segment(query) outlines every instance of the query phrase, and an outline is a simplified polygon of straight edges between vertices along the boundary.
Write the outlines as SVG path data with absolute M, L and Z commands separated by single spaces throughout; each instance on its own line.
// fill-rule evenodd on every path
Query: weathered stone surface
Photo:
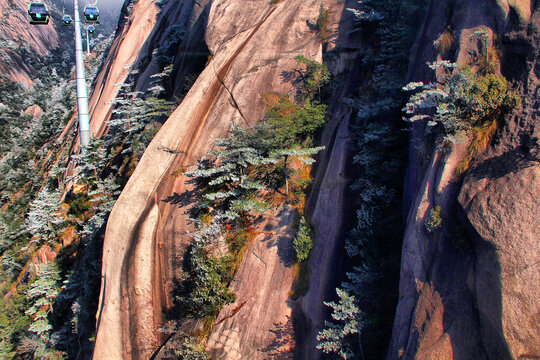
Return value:
M 211 333 L 208 341 L 207 350 L 213 358 L 238 359 L 246 359 L 291 358 L 294 352 L 295 345 L 293 333 L 291 300 L 289 296 L 294 280 L 294 252 L 292 246 L 292 239 L 294 235 L 290 226 L 295 216 L 295 211 L 289 208 L 280 208 L 266 215 L 265 220 L 253 230 L 260 234 L 249 244 L 243 260 L 232 281 L 231 290 L 235 292 L 237 297 L 234 303 L 226 306 L 216 319 L 215 326 Z
M 346 176 L 347 157 L 350 144 L 349 125 L 352 112 L 346 106 L 342 106 L 339 112 L 334 112 L 331 120 L 325 132 L 326 136 L 331 137 L 336 141 L 332 143 L 330 139 L 325 139 L 330 146 L 321 156 L 319 167 L 317 172 L 319 175 L 315 184 L 316 188 L 311 194 L 309 212 L 310 219 L 315 229 L 314 247 L 310 256 L 310 287 L 308 293 L 301 300 L 299 306 L 302 312 L 305 332 L 297 334 L 303 343 L 303 351 L 298 353 L 305 359 L 318 359 L 323 353 L 315 350 L 317 333 L 324 327 L 327 318 L 326 309 L 320 305 L 334 295 L 337 271 L 342 253 L 343 239 L 343 224 L 345 216 L 342 205 L 346 202 L 345 195 L 348 182 Z
M 38 119 L 42 116 L 43 112 L 43 110 L 40 106 L 36 105 L 31 105 L 33 106 L 30 106 L 24 111 L 25 115 L 31 116 L 34 119 Z
M 282 71 L 290 71 L 296 67 L 295 55 L 302 54 L 309 58 L 321 61 L 322 47 L 316 33 L 307 25 L 318 17 L 319 1 L 287 0 L 274 5 L 269 2 L 220 0 L 212 2 L 207 14 L 206 41 L 213 56 L 182 102 L 161 129 L 149 146 L 115 206 L 108 221 L 103 252 L 103 279 L 98 318 L 98 330 L 94 359 L 148 359 L 166 338 L 156 330 L 164 321 L 164 314 L 172 305 L 170 294 L 172 283 L 190 239 L 188 232 L 190 228 L 187 212 L 194 202 L 189 197 L 192 186 L 183 175 L 178 175 L 177 170 L 183 167 L 190 167 L 213 147 L 213 139 L 226 136 L 231 121 L 249 127 L 262 117 L 264 109 L 260 96 L 270 92 L 285 93 L 291 90 L 291 84 L 282 80 Z M 241 338 L 253 349 L 266 348 L 276 336 L 275 321 L 284 322 L 291 311 L 284 300 L 289 294 L 291 276 L 280 261 L 278 253 L 272 245 L 262 257 L 271 267 L 266 272 L 280 274 L 283 285 L 276 292 L 275 298 L 280 300 L 256 316 L 243 317 Z M 255 284 L 261 279 L 248 276 L 259 264 L 246 258 L 246 263 L 237 277 L 239 291 L 244 299 L 254 298 L 259 305 L 268 300 Z M 230 318 L 215 330 L 220 334 L 232 334 L 237 328 L 238 320 Z M 210 351 L 217 353 L 225 351 L 218 346 L 220 335 Z M 246 354 L 247 346 L 241 345 L 239 354 Z M 290 216 L 285 216 L 281 221 L 291 221 Z
M 0 31 L 2 38 L 20 45 L 26 45 L 37 59 L 43 59 L 48 55 L 50 50 L 55 49 L 59 44 L 59 36 L 56 32 L 53 26 L 55 19 L 51 19 L 48 25 L 33 26 L 29 24 L 28 16 L 27 12 L 28 6 L 27 2 L 23 0 L 0 0 Z M 3 74 L 7 75 L 13 80 L 26 85 L 29 87 L 33 85 L 33 81 L 30 76 L 36 74 L 36 69 L 26 64 L 21 57 L 21 55 L 8 48 L 2 48 L 5 55 L 0 62 L 0 66 Z
M 512 358 L 519 358 L 526 355 L 533 356 L 540 356 L 540 339 L 539 335 L 540 313 L 540 242 L 540 165 L 517 160 L 518 164 L 492 160 L 487 172 L 478 168 L 469 175 L 461 191 L 459 200 L 464 209 L 468 219 L 481 238 L 482 243 L 477 247 L 476 270 L 476 295 L 483 342 L 490 359 L 501 357 L 498 343 L 502 342 L 507 345 Z
M 451 169 L 453 152 L 437 164 L 436 156 L 430 155 L 429 140 L 424 137 L 422 125 L 416 125 L 412 130 L 408 175 L 405 182 L 405 203 L 410 210 L 403 246 L 399 301 L 388 359 L 440 359 L 450 357 L 457 359 L 525 359 L 538 357 L 538 313 L 539 255 L 538 163 L 535 157 L 539 92 L 538 69 L 540 9 L 537 2 L 523 1 L 501 1 L 497 3 L 456 1 L 432 1 L 428 6 L 426 20 L 417 39 L 409 73 L 410 81 L 428 81 L 433 77 L 421 63 L 438 58 L 431 42 L 449 26 L 455 32 L 454 55 L 449 60 L 470 63 L 470 53 L 479 50 L 468 35 L 480 26 L 486 26 L 501 39 L 501 71 L 523 98 L 523 107 L 506 117 L 488 150 L 474 161 L 462 185 L 450 176 L 446 189 L 432 180 L 434 175 Z M 430 206 L 441 205 L 444 225 L 433 237 L 420 228 L 418 221 Z M 462 225 L 469 229 L 468 239 L 455 234 Z M 441 190 L 449 195 L 440 199 Z M 465 218 L 458 217 L 464 210 Z M 459 205 L 456 200 L 459 193 Z
M 322 48 L 315 32 L 308 26 L 317 18 L 320 1 L 285 0 L 273 5 L 268 1 L 170 1 L 155 23 L 143 23 L 157 14 L 150 1 L 138 0 L 139 12 L 113 45 L 112 56 L 105 65 L 93 103 L 94 114 L 92 128 L 95 134 L 104 134 L 111 107 L 104 106 L 114 95 L 112 84 L 125 80 L 127 58 L 141 66 L 137 89 L 145 89 L 157 67 L 151 52 L 166 42 L 167 30 L 172 24 L 186 24 L 187 38 L 179 47 L 175 62 L 174 94 L 182 93 L 182 77 L 195 71 L 193 59 L 206 62 L 205 68 L 181 103 L 151 143 L 112 212 L 107 227 L 103 258 L 103 279 L 94 359 L 148 359 L 166 338 L 157 331 L 172 303 L 170 290 L 190 240 L 187 213 L 194 201 L 190 196 L 193 187 L 176 170 L 191 166 L 213 147 L 213 138 L 226 136 L 231 121 L 249 127 L 261 118 L 265 108 L 259 98 L 269 92 L 287 93 L 293 91 L 280 75 L 295 68 L 294 55 L 299 54 L 321 61 Z M 430 2 L 425 22 L 414 49 L 409 79 L 428 81 L 432 75 L 424 62 L 438 59 L 432 43 L 449 23 L 456 32 L 455 58 L 464 63 L 470 60 L 469 51 L 480 50 L 468 36 L 480 26 L 487 25 L 503 40 L 502 72 L 517 86 L 524 99 L 524 108 L 504 125 L 488 153 L 474 163 L 463 188 L 454 177 L 454 169 L 466 151 L 467 143 L 458 144 L 445 156 L 428 144 L 420 127 L 413 128 L 405 202 L 410 212 L 403 250 L 400 295 L 388 359 L 505 359 L 514 356 L 535 356 L 535 341 L 529 341 L 536 310 L 521 309 L 528 300 L 535 305 L 533 284 L 539 273 L 534 266 L 534 250 L 525 253 L 529 267 L 522 268 L 505 254 L 498 254 L 496 243 L 507 237 L 530 233 L 536 224 L 511 220 L 513 198 L 497 192 L 498 185 L 508 187 L 511 181 L 539 178 L 537 172 L 531 175 L 533 166 L 513 170 L 499 179 L 487 176 L 480 162 L 515 151 L 535 159 L 537 139 L 534 120 L 538 110 L 538 51 L 537 40 L 538 12 L 530 1 L 475 2 L 442 0 Z M 342 232 L 348 141 L 348 124 L 351 114 L 347 106 L 335 106 L 321 142 L 328 148 L 321 156 L 307 212 L 318 231 L 312 258 L 312 285 L 306 298 L 294 303 L 287 300 L 293 274 L 280 257 L 279 243 L 268 246 L 265 241 L 274 237 L 258 237 L 250 247 L 233 283 L 239 299 L 220 313 L 207 348 L 216 359 L 290 357 L 293 340 L 278 344 L 278 334 L 291 335 L 291 306 L 301 314 L 302 357 L 315 360 L 321 354 L 314 351 L 315 336 L 325 320 L 323 301 L 332 286 L 332 272 L 336 269 Z M 468 224 L 480 238 L 472 243 L 473 251 L 460 248 L 453 237 L 454 229 Z M 443 228 L 434 234 L 426 232 L 424 220 L 435 205 L 442 206 Z M 271 228 L 285 234 L 291 221 L 291 213 L 285 212 L 265 219 Z M 526 245 L 534 249 L 534 243 L 512 239 L 508 252 L 517 257 Z M 338 73 L 352 67 L 346 55 L 333 58 L 333 70 Z M 336 27 L 343 1 L 325 1 L 325 6 L 333 8 L 331 25 Z M 468 220 L 460 222 L 456 213 L 458 192 Z M 358 49 L 343 37 L 328 46 Z M 515 320 L 528 315 L 532 321 L 520 330 Z M 503 210 L 491 209 L 492 195 Z M 516 273 L 522 274 L 499 281 L 500 275 Z M 118 80 L 104 81 L 112 73 Z M 201 56 L 207 49 L 212 57 Z M 508 231 L 502 224 L 513 223 Z M 490 223 L 484 215 L 498 220 Z
M 140 56 L 144 55 L 145 43 L 156 23 L 156 16 L 159 10 L 154 1 L 146 0 L 141 0 L 134 5 L 132 14 L 126 25 L 118 32 L 111 46 L 107 57 L 104 62 L 102 69 L 96 78 L 94 88 L 89 101 L 89 113 L 91 118 L 90 129 L 93 136 L 100 137 L 106 132 L 107 128 L 106 122 L 110 118 L 113 106 L 112 102 L 116 96 L 119 89 L 119 84 L 123 84 L 132 68 L 138 61 Z
M 454 358 L 465 359 L 485 359 L 479 349 L 479 335 L 474 310 L 474 299 L 469 284 L 473 271 L 474 260 L 467 254 L 457 249 L 452 240 L 452 234 L 457 223 L 454 209 L 459 187 L 454 180 L 455 168 L 466 152 L 468 143 L 462 143 L 454 146 L 446 156 L 438 150 L 434 151 L 431 163 L 427 170 L 419 193 L 411 207 L 405 231 L 401 262 L 400 297 L 394 321 L 394 329 L 387 357 L 391 359 L 444 359 L 454 354 Z M 436 206 L 441 206 L 442 227 L 431 234 L 427 231 L 425 223 L 431 211 Z

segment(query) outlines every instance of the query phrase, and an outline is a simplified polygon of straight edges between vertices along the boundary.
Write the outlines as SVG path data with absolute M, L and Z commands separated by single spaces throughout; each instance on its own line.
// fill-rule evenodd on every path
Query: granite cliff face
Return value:
M 54 19 L 47 26 L 32 26 L 28 24 L 27 5 L 25 1 L 21 0 L 10 1 L 2 0 L 0 3 L 0 33 L 2 34 L 3 50 L 4 54 L 0 61 L 0 65 L 3 73 L 7 75 L 13 80 L 29 86 L 33 85 L 33 78 L 37 73 L 35 66 L 40 60 L 44 60 L 50 52 L 59 46 L 59 35 L 53 27 Z M 26 54 L 22 53 L 20 49 L 24 49 Z M 31 65 L 32 60 L 34 61 L 34 65 Z
M 171 291 L 173 282 L 180 269 L 180 264 L 190 240 L 187 210 L 193 205 L 193 201 L 181 202 L 167 200 L 187 195 L 193 186 L 177 170 L 192 165 L 213 147 L 213 139 L 225 136 L 232 122 L 250 126 L 262 117 L 264 109 L 261 96 L 267 93 L 286 93 L 291 90 L 291 84 L 282 80 L 281 73 L 296 67 L 295 55 L 301 54 L 318 61 L 322 61 L 322 45 L 315 32 L 307 24 L 316 20 L 319 9 L 318 1 L 287 1 L 276 4 L 252 1 L 244 2 L 223 0 L 204 3 L 192 1 L 172 2 L 164 8 L 157 21 L 161 25 L 178 21 L 185 25 L 186 33 L 178 51 L 190 49 L 176 61 L 179 65 L 178 76 L 192 72 L 193 64 L 188 61 L 202 46 L 203 33 L 207 48 L 212 56 L 179 106 L 163 126 L 149 146 L 115 206 L 108 221 L 103 253 L 103 285 L 98 318 L 98 330 L 94 359 L 124 358 L 149 359 L 166 339 L 157 329 L 165 322 L 164 314 L 172 306 Z M 288 258 L 292 257 L 289 231 L 292 221 L 291 211 L 285 208 L 275 214 L 268 214 L 268 228 L 249 246 L 244 261 L 235 278 L 237 301 L 218 316 L 217 325 L 210 337 L 208 351 L 216 356 L 232 358 L 265 358 L 264 348 L 272 344 L 276 335 L 271 332 L 277 322 L 286 323 L 291 314 L 288 298 L 294 275 Z M 149 50 L 139 54 L 142 69 L 138 84 L 143 87 L 154 67 Z M 142 48 L 149 49 L 167 38 L 167 32 L 157 27 Z M 328 2 L 325 6 L 341 9 L 337 2 Z M 230 344 L 221 342 L 221 337 L 230 337 Z M 139 21 L 148 21 L 134 16 L 132 26 Z M 145 3 L 139 0 L 135 9 Z M 100 125 L 94 117 L 94 128 Z
M 348 78 L 332 95 L 328 121 L 320 142 L 327 147 L 318 160 L 307 210 L 317 233 L 311 260 L 311 286 L 306 296 L 294 301 L 289 296 L 295 275 L 291 264 L 293 211 L 284 205 L 265 215 L 255 229 L 261 233 L 251 242 L 231 284 L 238 298 L 219 313 L 205 349 L 215 358 L 240 359 L 290 358 L 296 345 L 296 355 L 310 360 L 322 356 L 315 349 L 315 338 L 328 316 L 322 303 L 338 284 L 346 219 L 349 158 L 352 109 L 341 101 L 348 89 L 363 82 L 353 60 L 363 44 L 351 27 L 350 14 L 343 8 L 355 6 L 356 1 L 324 1 L 324 6 L 331 9 L 329 27 L 337 36 L 324 49 L 313 27 L 319 13 L 320 0 L 255 1 L 216 0 L 212 1 L 168 1 L 161 10 L 150 0 L 138 0 L 126 22 L 121 23 L 109 55 L 97 79 L 91 102 L 93 135 L 105 135 L 117 83 L 125 81 L 131 69 L 137 69 L 136 88 L 144 91 L 159 68 L 159 49 L 175 64 L 168 85 L 174 95 L 184 98 L 150 144 L 116 204 L 108 221 L 103 252 L 102 285 L 94 359 L 134 359 L 163 358 L 169 338 L 157 330 L 166 322 L 168 310 L 172 308 L 173 283 L 181 276 L 181 264 L 191 240 L 188 211 L 196 201 L 188 196 L 194 188 L 180 169 L 189 169 L 214 146 L 213 139 L 226 136 L 232 122 L 249 127 L 262 118 L 265 109 L 260 96 L 269 93 L 287 94 L 293 87 L 280 76 L 296 67 L 294 56 L 300 54 L 321 62 L 326 51 L 337 50 L 328 64 L 333 73 Z M 506 117 L 487 151 L 475 158 L 463 179 L 455 177 L 455 168 L 467 151 L 467 143 L 458 143 L 445 153 L 436 147 L 418 124 L 411 131 L 408 172 L 405 179 L 404 206 L 408 214 L 402 254 L 400 295 L 387 359 L 524 359 L 540 357 L 538 327 L 539 205 L 539 159 L 538 100 L 540 4 L 533 1 L 430 1 L 411 53 L 408 80 L 429 82 L 433 75 L 424 62 L 438 59 L 432 42 L 449 27 L 455 35 L 448 59 L 465 65 L 479 45 L 468 37 L 482 25 L 491 28 L 490 39 L 500 42 L 501 72 L 523 99 L 523 106 Z M 426 232 L 424 220 L 434 206 L 440 205 L 444 225 L 434 234 Z M 194 322 L 187 325 L 189 331 L 201 325 Z
M 539 212 L 538 113 L 538 77 L 540 6 L 536 1 L 506 2 L 431 1 L 412 55 L 409 76 L 409 81 L 430 81 L 430 75 L 425 62 L 435 60 L 437 55 L 432 43 L 444 31 L 451 28 L 455 35 L 453 59 L 463 64 L 470 63 L 472 54 L 480 50 L 469 35 L 483 25 L 490 29 L 490 41 L 500 40 L 501 72 L 522 97 L 523 105 L 505 118 L 487 151 L 475 158 L 463 181 L 455 176 L 456 164 L 463 158 L 467 143 L 457 143 L 446 156 L 430 146 L 420 125 L 413 128 L 405 198 L 409 211 L 407 228 L 403 246 L 399 304 L 396 313 L 392 341 L 387 358 L 428 359 L 527 359 L 540 357 L 538 324 L 539 304 L 538 274 L 540 229 L 538 220 Z M 435 234 L 428 234 L 423 221 L 437 204 L 442 208 L 443 228 Z

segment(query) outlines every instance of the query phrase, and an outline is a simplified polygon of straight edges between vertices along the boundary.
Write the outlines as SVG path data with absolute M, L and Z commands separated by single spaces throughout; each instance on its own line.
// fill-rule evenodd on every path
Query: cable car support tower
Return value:
M 78 0 L 74 0 L 74 17 L 75 39 L 76 78 L 79 127 L 79 133 L 81 152 L 89 144 L 90 136 L 89 113 L 88 98 L 84 65 L 84 54 L 82 44 L 82 39 L 80 25 L 80 17 L 78 5 Z

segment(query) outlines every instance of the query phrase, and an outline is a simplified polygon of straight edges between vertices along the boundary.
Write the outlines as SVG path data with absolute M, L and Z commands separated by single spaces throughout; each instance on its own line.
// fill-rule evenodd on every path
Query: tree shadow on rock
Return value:
M 260 350 L 267 355 L 267 359 L 280 360 L 294 360 L 294 351 L 295 345 L 293 325 L 291 317 L 287 315 L 287 322 L 274 323 L 274 329 L 269 331 L 274 334 L 274 339 L 271 344 Z
M 283 211 L 278 215 L 280 219 L 279 223 L 275 224 L 267 224 L 263 229 L 264 232 L 268 234 L 272 234 L 272 236 L 267 235 L 263 241 L 268 249 L 277 245 L 278 256 L 282 264 L 286 267 L 290 267 L 294 265 L 294 251 L 292 243 L 292 236 L 286 234 L 273 234 L 276 229 L 279 229 L 290 226 L 290 218 Z
M 199 209 L 190 205 L 196 204 L 199 200 L 197 196 L 198 192 L 197 188 L 192 190 L 187 190 L 180 193 L 175 192 L 171 195 L 161 201 L 171 204 L 169 205 L 176 205 L 180 208 L 184 208 L 186 209 L 184 213 L 188 215 L 192 219 L 197 218 Z
M 499 156 L 487 159 L 472 168 L 469 175 L 475 180 L 488 179 L 496 179 L 501 178 L 510 173 L 516 173 L 521 170 L 534 166 L 538 166 L 539 162 L 532 159 L 528 155 L 527 149 L 516 148 Z
M 191 190 L 189 191 L 184 191 L 184 192 L 180 194 L 175 192 L 170 196 L 163 200 L 162 201 L 166 202 L 172 205 L 178 205 L 178 207 L 185 207 L 189 205 L 194 203 L 197 199 L 195 190 Z
M 281 72 L 280 77 L 282 83 L 289 83 L 293 86 L 290 88 L 294 90 L 294 96 L 295 100 L 299 100 L 302 96 L 302 92 L 299 85 L 302 84 L 305 79 L 304 74 L 298 69 L 294 69 L 290 71 L 285 70 Z

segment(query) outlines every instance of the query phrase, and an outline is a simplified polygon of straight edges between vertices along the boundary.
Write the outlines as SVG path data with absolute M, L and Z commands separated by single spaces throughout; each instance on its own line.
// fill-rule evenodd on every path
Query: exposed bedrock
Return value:
M 538 138 L 540 19 L 540 2 L 534 1 L 430 1 L 425 21 L 413 49 L 409 74 L 409 81 L 429 81 L 434 77 L 423 63 L 438 59 L 432 42 L 447 29 L 454 31 L 453 60 L 463 64 L 470 62 L 471 51 L 479 51 L 468 36 L 480 26 L 488 26 L 500 41 L 497 46 L 501 52 L 501 72 L 523 99 L 523 105 L 505 118 L 487 151 L 472 161 L 471 167 L 463 180 L 456 179 L 454 173 L 456 163 L 468 144 L 458 144 L 444 157 L 424 135 L 422 126 L 417 125 L 412 129 L 408 172 L 405 183 L 405 205 L 408 210 L 407 227 L 403 244 L 400 294 L 388 359 L 529 359 L 540 358 L 539 314 L 540 232 Z M 431 209 L 440 205 L 444 227 L 434 233 L 427 232 L 424 222 Z
M 351 13 L 345 9 L 349 7 L 355 7 L 356 1 L 347 1 L 343 11 L 334 15 L 340 17 L 336 30 L 335 46 L 332 50 L 332 55 L 326 59 L 326 63 L 336 79 L 341 79 L 340 85 L 335 87 L 329 103 L 327 122 L 320 143 L 326 147 L 316 164 L 312 189 L 309 195 L 306 212 L 315 230 L 314 246 L 310 258 L 310 286 L 307 294 L 296 303 L 294 314 L 296 336 L 298 340 L 296 358 L 310 360 L 324 358 L 324 354 L 314 348 L 317 344 L 316 336 L 325 326 L 325 321 L 329 318 L 328 309 L 322 302 L 335 298 L 335 289 L 339 283 L 343 265 L 345 229 L 350 228 L 353 201 L 347 198 L 350 181 L 350 173 L 352 138 L 350 131 L 351 122 L 356 114 L 351 107 L 344 103 L 343 99 L 355 96 L 354 92 L 361 79 L 361 62 L 357 60 L 362 47 L 362 33 L 354 30 L 355 23 L 351 17 Z
M 283 80 L 281 73 L 296 68 L 295 55 L 302 54 L 311 59 L 322 61 L 322 47 L 315 31 L 307 25 L 315 21 L 318 15 L 320 1 L 291 0 L 279 2 L 217 0 L 208 3 L 205 9 L 195 9 L 205 3 L 193 1 L 170 2 L 170 6 L 156 21 L 162 24 L 184 18 L 193 30 L 183 46 L 191 50 L 190 41 L 200 50 L 198 39 L 204 38 L 212 56 L 183 100 L 150 144 L 112 211 L 107 225 L 103 253 L 102 286 L 94 359 L 149 359 L 166 339 L 157 329 L 164 323 L 166 311 L 172 307 L 171 290 L 190 240 L 187 210 L 194 204 L 191 195 L 192 186 L 178 170 L 192 165 L 212 148 L 214 138 L 226 136 L 232 122 L 248 127 L 260 119 L 265 111 L 260 96 L 270 92 L 285 94 L 292 90 L 291 84 Z M 275 214 L 268 214 L 266 236 L 251 244 L 233 282 L 238 295 L 237 303 L 224 309 L 218 317 L 218 324 L 211 335 L 208 349 L 215 357 L 261 359 L 267 358 L 264 350 L 276 339 L 275 322 L 286 322 L 291 313 L 288 297 L 293 278 L 289 262 L 282 251 L 290 251 L 290 226 L 293 217 L 287 209 Z M 138 84 L 142 87 L 152 72 L 152 60 L 143 57 L 152 55 L 147 50 L 138 60 L 143 66 Z M 219 339 L 241 331 L 233 351 L 222 346 Z M 150 50 L 152 42 L 167 36 L 162 30 L 154 30 L 143 47 Z M 188 59 L 181 54 L 175 61 L 182 67 L 177 72 L 190 73 Z M 325 2 L 325 6 L 342 9 L 337 0 Z M 249 314 L 241 312 L 245 309 L 261 309 Z M 182 17 L 177 11 L 196 14 Z M 119 51 L 131 44 L 120 44 Z M 261 268 L 261 258 L 268 267 Z M 136 16 L 131 26 L 138 21 Z M 200 14 L 204 22 L 197 19 Z
M 533 356 L 537 357 L 540 353 L 540 341 L 539 337 L 540 309 L 539 299 L 540 295 L 539 278 L 540 254 L 538 250 L 540 207 L 540 166 L 510 156 L 506 159 L 488 159 L 477 167 L 467 178 L 460 194 L 459 200 L 470 222 L 481 239 L 476 246 L 476 285 L 472 290 L 476 292 L 477 306 L 483 343 L 489 359 L 503 358 L 504 349 L 500 349 L 501 344 L 506 344 L 508 353 L 514 358 Z
M 89 102 L 89 106 L 91 121 L 90 128 L 93 136 L 100 137 L 104 135 L 108 128 L 106 124 L 110 117 L 113 109 L 112 102 L 115 98 L 121 84 L 126 80 L 133 66 L 140 62 L 140 57 L 144 55 L 149 45 L 147 40 L 153 30 L 156 23 L 156 16 L 159 10 L 152 0 L 140 0 L 134 5 L 132 13 L 127 19 L 123 21 L 117 30 L 115 37 L 100 71 L 96 77 L 92 93 Z M 122 15 L 127 15 L 125 6 Z
M 54 19 L 47 25 L 41 25 L 37 26 L 29 24 L 27 11 L 28 7 L 28 3 L 23 0 L 0 0 L 0 30 L 3 56 L 0 60 L 0 68 L 3 74 L 9 77 L 12 80 L 24 84 L 30 88 L 33 84 L 32 77 L 37 76 L 37 71 L 33 66 L 29 65 L 28 59 L 23 59 L 23 57 L 28 57 L 38 61 L 46 58 L 50 53 L 50 51 L 56 49 L 59 45 L 59 35 L 53 27 Z M 19 52 L 18 46 L 22 47 L 26 47 L 27 54 Z

